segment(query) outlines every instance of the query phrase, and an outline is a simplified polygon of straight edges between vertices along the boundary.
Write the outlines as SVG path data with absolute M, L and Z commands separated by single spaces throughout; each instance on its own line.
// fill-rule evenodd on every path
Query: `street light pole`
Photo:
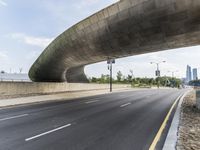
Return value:
M 180 71 L 177 70 L 175 71 L 167 71 L 172 73 L 172 78 L 176 77 L 175 76 L 175 73 Z
M 156 63 L 157 67 L 157 71 L 159 71 L 159 63 Z
M 149 62 L 152 64 L 156 64 L 157 68 L 156 72 L 155 73 L 157 77 L 157 81 L 158 79 L 157 84 L 158 89 L 160 85 L 160 80 L 159 79 L 160 75 L 159 64 L 161 63 L 165 63 L 167 61 L 162 61 L 160 62 Z
M 112 92 L 112 63 L 113 65 L 115 63 L 115 59 L 109 59 L 108 58 L 107 63 L 109 65 L 108 68 L 109 72 L 110 70 L 110 92 Z

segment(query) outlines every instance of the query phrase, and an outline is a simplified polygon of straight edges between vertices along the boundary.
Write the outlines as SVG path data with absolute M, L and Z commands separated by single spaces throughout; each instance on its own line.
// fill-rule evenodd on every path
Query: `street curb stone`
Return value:
M 164 150 L 176 150 L 176 145 L 178 138 L 178 130 L 181 112 L 181 106 L 183 102 L 184 98 L 191 90 L 190 90 L 186 92 L 185 92 L 181 98 L 180 98 L 176 111 L 171 124 L 169 131 L 167 135 L 167 137 L 164 144 L 163 149 Z

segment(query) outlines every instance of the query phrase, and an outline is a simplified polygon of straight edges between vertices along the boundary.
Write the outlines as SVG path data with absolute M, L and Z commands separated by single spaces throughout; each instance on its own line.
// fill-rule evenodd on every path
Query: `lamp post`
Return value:
M 167 62 L 165 61 L 161 61 L 159 62 L 150 62 L 150 64 L 156 64 L 157 70 L 156 69 L 155 74 L 157 77 L 158 83 L 157 81 L 157 86 L 159 89 L 160 83 L 160 82 L 159 78 L 161 74 L 160 73 L 159 64 Z
M 169 71 L 167 72 L 172 73 L 172 78 L 176 77 L 175 76 L 175 73 L 180 72 L 177 70 L 175 71 Z
M 108 67 L 109 72 L 110 70 L 110 92 L 112 92 L 112 64 L 115 64 L 115 59 L 108 59 L 107 61 Z

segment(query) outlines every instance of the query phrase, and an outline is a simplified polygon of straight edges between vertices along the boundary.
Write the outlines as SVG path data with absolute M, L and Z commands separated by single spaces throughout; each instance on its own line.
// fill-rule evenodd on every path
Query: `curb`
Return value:
M 178 138 L 178 130 L 180 119 L 179 121 L 181 114 L 181 106 L 183 102 L 184 98 L 191 90 L 190 90 L 186 92 L 185 92 L 181 98 L 180 98 L 176 111 L 174 116 L 169 130 L 164 144 L 163 149 L 164 150 L 176 150 L 176 146 Z

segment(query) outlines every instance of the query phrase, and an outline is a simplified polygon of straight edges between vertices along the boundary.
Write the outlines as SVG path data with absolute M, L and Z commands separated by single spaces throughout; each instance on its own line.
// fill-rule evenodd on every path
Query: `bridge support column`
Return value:
M 84 66 L 80 66 L 72 68 L 71 68 L 67 70 L 66 76 L 67 82 L 72 83 L 89 83 L 89 82 L 84 72 Z

